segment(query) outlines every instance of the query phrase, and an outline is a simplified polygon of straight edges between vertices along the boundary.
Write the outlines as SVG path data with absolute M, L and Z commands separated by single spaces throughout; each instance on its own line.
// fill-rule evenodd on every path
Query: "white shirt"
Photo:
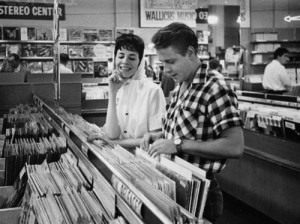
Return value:
M 59 65 L 60 73 L 64 74 L 65 73 L 73 73 L 73 71 L 65 66 L 66 65 L 60 64 Z M 46 72 L 49 73 L 53 73 L 53 68 L 48 71 Z
M 165 112 L 166 108 L 165 98 L 164 97 L 163 92 L 159 85 L 155 84 L 150 80 L 146 78 L 142 78 L 138 80 L 130 80 L 121 87 L 117 94 L 117 113 L 119 125 L 121 130 L 121 134 L 120 138 L 126 139 L 129 138 L 137 138 L 142 137 L 147 132 L 163 128 L 162 127 L 162 118 Z
M 277 60 L 272 60 L 272 62 L 267 65 L 264 72 L 263 81 L 263 85 L 264 89 L 277 91 L 281 91 L 286 90 L 287 85 L 288 86 L 291 86 L 291 82 L 289 77 L 284 66 Z

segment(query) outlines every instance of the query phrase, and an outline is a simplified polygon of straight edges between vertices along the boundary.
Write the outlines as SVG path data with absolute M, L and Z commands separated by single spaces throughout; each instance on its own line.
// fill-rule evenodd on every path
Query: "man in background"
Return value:
M 288 53 L 290 52 L 285 48 L 280 47 L 275 50 L 274 55 L 274 59 L 266 66 L 263 77 L 263 85 L 264 89 L 266 89 L 268 93 L 281 94 L 290 90 L 291 85 L 291 81 L 284 66 L 289 60 Z
M 64 53 L 61 53 L 60 56 L 60 62 L 59 67 L 61 75 L 62 74 L 69 73 L 73 73 L 73 71 L 67 67 L 67 65 L 69 61 L 69 55 Z M 53 69 L 54 68 L 50 69 L 47 73 L 53 73 Z
M 20 74 L 23 78 L 24 82 L 28 81 L 27 80 L 27 76 L 30 72 L 26 67 L 25 65 L 21 64 L 20 58 L 18 54 L 13 53 L 11 54 L 10 54 L 6 60 L 5 59 L 1 68 L 0 72 L 11 72 Z

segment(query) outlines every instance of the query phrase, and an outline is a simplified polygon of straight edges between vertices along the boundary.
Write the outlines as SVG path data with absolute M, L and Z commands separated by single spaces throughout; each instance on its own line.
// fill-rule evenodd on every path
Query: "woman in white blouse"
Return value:
M 96 139 L 102 139 L 113 144 L 118 144 L 126 148 L 133 148 L 140 146 L 140 142 L 144 134 L 148 132 L 153 132 L 161 130 L 162 124 L 162 117 L 165 112 L 165 108 L 166 104 L 162 89 L 146 77 L 143 60 L 144 48 L 144 41 L 139 37 L 133 34 L 124 34 L 117 38 L 114 53 L 116 68 L 108 79 L 109 85 L 109 98 L 106 122 L 104 126 L 107 135 L 96 134 L 88 137 L 88 141 L 92 141 Z

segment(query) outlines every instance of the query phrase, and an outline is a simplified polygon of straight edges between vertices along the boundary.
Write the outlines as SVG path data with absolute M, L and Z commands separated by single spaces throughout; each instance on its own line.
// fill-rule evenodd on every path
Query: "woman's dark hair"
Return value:
M 143 40 L 138 36 L 133 34 L 121 34 L 123 35 L 119 36 L 116 40 L 114 52 L 114 57 L 116 57 L 118 50 L 125 49 L 130 51 L 134 51 L 138 53 L 139 57 L 139 62 L 140 64 L 143 57 L 145 45 Z
M 276 49 L 274 53 L 274 59 L 278 59 L 276 58 L 279 57 L 286 53 L 290 53 L 289 52 L 286 48 L 280 47 Z
M 175 49 L 177 50 L 177 52 L 183 56 L 187 53 L 188 47 L 191 46 L 195 49 L 195 53 L 197 53 L 198 49 L 198 41 L 194 31 L 189 27 L 186 25 L 182 23 L 174 22 L 176 23 L 172 23 L 165 27 L 160 29 L 156 32 L 152 38 L 152 41 L 156 49 L 160 49 L 167 48 L 171 46 Z

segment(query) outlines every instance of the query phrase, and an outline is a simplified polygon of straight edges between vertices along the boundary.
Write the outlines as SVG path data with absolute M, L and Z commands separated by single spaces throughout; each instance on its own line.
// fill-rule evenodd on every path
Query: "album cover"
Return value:
M 111 41 L 113 40 L 112 35 L 112 30 L 107 30 L 101 29 L 98 31 L 99 37 L 99 41 Z
M 88 65 L 87 61 L 74 61 L 72 62 L 73 64 L 73 71 L 76 72 L 88 72 Z
M 42 62 L 29 62 L 27 66 L 27 67 L 30 71 L 32 73 L 42 73 Z
M 21 40 L 35 40 L 36 31 L 34 27 L 21 27 Z
M 6 56 L 6 44 L 0 44 L 0 58 L 5 58 Z
M 7 44 L 6 47 L 6 54 L 7 56 L 13 53 L 20 55 L 21 49 L 19 48 L 21 48 L 20 44 Z
M 98 39 L 98 34 L 97 29 L 84 29 L 83 32 L 84 41 L 90 42 L 91 41 L 97 41 Z
M 52 57 L 53 55 L 53 46 L 50 44 L 37 44 L 37 56 L 42 57 Z
M 51 70 L 53 73 L 53 62 L 51 61 L 44 61 L 46 62 L 42 62 L 42 69 L 43 73 L 49 73 Z
M 36 39 L 39 40 L 53 40 L 52 33 L 52 29 L 42 28 L 36 28 Z
M 3 27 L 3 39 L 6 40 L 20 40 L 20 27 Z
M 116 33 L 115 38 L 116 38 L 125 33 L 125 34 L 129 34 L 130 33 L 134 34 L 134 28 L 116 28 Z
M 63 53 L 68 54 L 68 45 L 60 45 L 60 53 Z
M 67 41 L 67 29 L 65 28 L 60 28 L 59 31 L 59 40 L 62 41 Z
M 69 41 L 82 41 L 82 29 L 80 28 L 71 28 L 69 29 L 68 30 L 68 37 Z
M 88 45 L 83 45 L 83 57 L 94 57 L 96 56 L 94 50 L 94 45 L 86 44 Z
M 106 77 L 108 76 L 108 72 L 107 68 L 108 66 L 108 62 L 106 61 L 95 61 L 94 64 L 94 75 L 95 79 L 97 77 Z
M 27 43 L 29 44 L 22 44 L 22 57 L 33 57 L 37 56 L 37 48 L 36 44 L 31 44 Z
M 83 46 L 81 45 L 69 45 L 68 47 L 69 57 L 72 58 L 83 57 Z

